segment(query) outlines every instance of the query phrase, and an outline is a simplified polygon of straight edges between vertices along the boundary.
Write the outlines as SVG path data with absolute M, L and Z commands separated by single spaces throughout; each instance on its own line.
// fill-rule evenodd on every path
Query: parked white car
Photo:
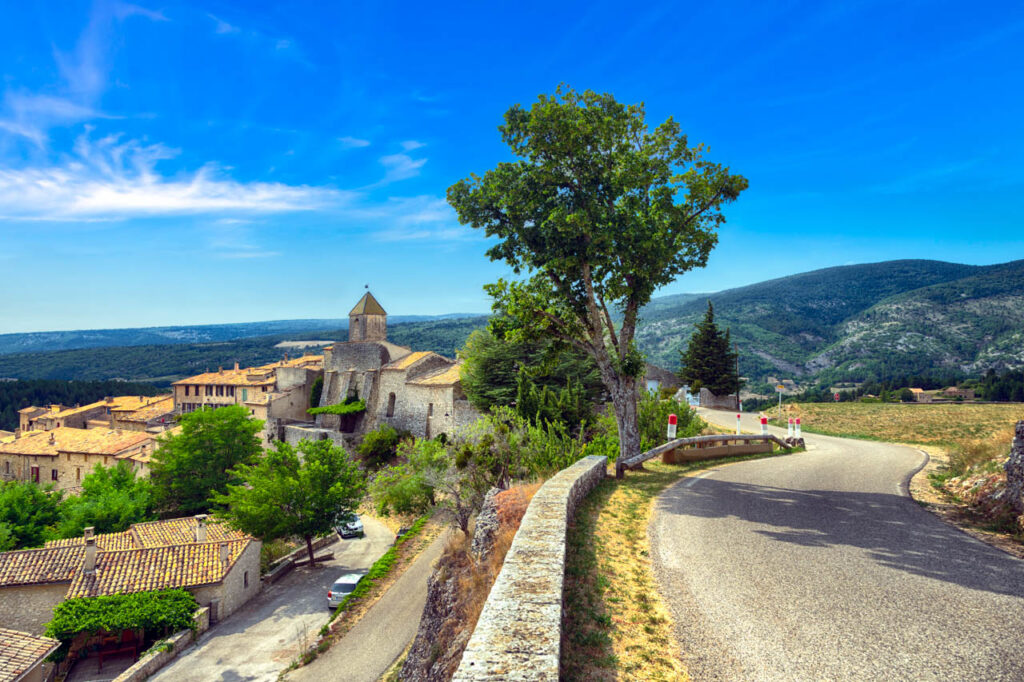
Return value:
M 336 530 L 342 538 L 363 537 L 364 533 L 363 523 L 357 515 L 353 514 L 347 519 L 336 526 Z
M 361 574 L 351 573 L 340 576 L 332 585 L 327 594 L 328 609 L 332 609 L 337 608 L 345 597 L 356 589 L 355 588 L 362 576 Z

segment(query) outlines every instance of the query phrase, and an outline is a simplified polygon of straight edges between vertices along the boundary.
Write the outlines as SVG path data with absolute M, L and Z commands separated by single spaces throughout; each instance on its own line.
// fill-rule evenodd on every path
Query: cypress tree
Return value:
M 720 396 L 737 392 L 741 385 L 736 367 L 737 353 L 732 349 L 730 333 L 728 329 L 723 333 L 715 324 L 713 306 L 709 299 L 707 313 L 702 321 L 695 325 L 696 329 L 686 350 L 680 352 L 681 368 L 679 374 L 681 381 L 689 386 L 691 391 L 697 391 L 701 387 L 706 387 L 713 393 Z

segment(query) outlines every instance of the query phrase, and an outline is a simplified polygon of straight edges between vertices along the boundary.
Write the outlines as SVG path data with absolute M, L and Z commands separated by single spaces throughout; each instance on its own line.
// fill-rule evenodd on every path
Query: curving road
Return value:
M 676 634 L 694 680 L 1024 680 L 1024 563 L 943 523 L 907 497 L 906 482 L 927 460 L 921 452 L 909 447 L 806 434 L 809 452 L 718 467 L 674 485 L 658 498 L 649 530 L 658 586 L 676 620 Z M 734 427 L 736 414 L 701 411 L 707 420 Z M 744 415 L 744 429 L 758 431 L 754 415 Z
M 161 682 L 273 682 L 278 679 L 281 670 L 288 666 L 315 637 L 328 618 L 326 592 L 337 577 L 348 572 L 364 573 L 393 544 L 394 535 L 384 524 L 364 515 L 365 538 L 342 540 L 316 553 L 334 552 L 334 558 L 313 568 L 297 567 L 277 583 L 265 588 L 245 606 L 203 634 L 195 644 L 149 679 Z

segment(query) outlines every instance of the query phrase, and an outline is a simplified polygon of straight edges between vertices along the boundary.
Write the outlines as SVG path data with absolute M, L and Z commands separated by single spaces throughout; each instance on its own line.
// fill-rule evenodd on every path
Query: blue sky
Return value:
M 344 316 L 368 283 L 390 313 L 486 312 L 490 305 L 480 286 L 509 272 L 486 259 L 484 239 L 458 224 L 443 198 L 449 184 L 509 157 L 495 130 L 505 110 L 565 83 L 614 94 L 622 102 L 646 102 L 649 123 L 675 116 L 692 140 L 710 145 L 709 157 L 750 178 L 750 188 L 731 208 L 707 268 L 687 274 L 659 293 L 713 291 L 825 266 L 903 258 L 928 258 L 982 264 L 1024 257 L 1024 47 L 1024 4 L 963 2 L 477 3 L 473 6 L 432 3 L 82 3 L 65 0 L 5 6 L 0 31 L 0 332 Z

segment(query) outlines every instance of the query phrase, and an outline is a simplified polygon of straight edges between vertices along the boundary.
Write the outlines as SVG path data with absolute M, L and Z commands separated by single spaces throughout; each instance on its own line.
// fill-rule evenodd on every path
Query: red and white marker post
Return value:
M 768 435 L 768 420 L 766 416 L 762 416 L 760 419 L 761 425 L 761 429 L 762 435 Z
M 668 418 L 667 435 L 667 439 L 670 441 L 676 438 L 677 428 L 677 415 L 671 413 Z
M 794 434 L 794 421 L 793 417 L 788 419 L 787 434 L 787 438 L 792 438 Z
M 737 414 L 736 417 L 736 435 L 740 435 L 741 433 L 741 414 Z
M 797 417 L 795 420 L 795 438 L 801 438 L 801 418 Z

